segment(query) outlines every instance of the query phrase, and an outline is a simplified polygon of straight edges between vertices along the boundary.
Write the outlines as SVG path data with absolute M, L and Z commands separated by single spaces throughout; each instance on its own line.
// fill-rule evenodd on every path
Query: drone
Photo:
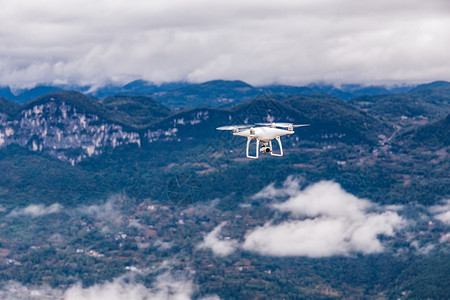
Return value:
M 235 125 L 218 127 L 217 130 L 232 130 L 234 135 L 245 137 L 247 137 L 247 141 L 246 154 L 247 158 L 255 159 L 259 159 L 259 152 L 264 153 L 269 153 L 273 156 L 283 156 L 283 150 L 281 140 L 281 136 L 295 133 L 294 132 L 294 128 L 308 126 L 311 124 L 303 124 L 295 125 L 291 123 L 256 123 L 253 125 Z M 255 156 L 249 155 L 250 144 L 252 140 L 256 140 L 256 152 Z M 280 149 L 280 153 L 273 153 L 272 142 L 273 138 L 277 140 Z M 257 151 L 261 142 L 262 144 L 261 148 Z

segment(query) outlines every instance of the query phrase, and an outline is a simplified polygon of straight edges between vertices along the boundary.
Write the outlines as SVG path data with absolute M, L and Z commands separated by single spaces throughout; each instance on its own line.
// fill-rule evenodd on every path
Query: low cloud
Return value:
M 228 240 L 220 239 L 219 236 L 221 230 L 225 226 L 226 222 L 222 222 L 221 224 L 217 226 L 214 230 L 205 236 L 203 242 L 197 247 L 200 249 L 210 249 L 215 255 L 220 256 L 226 256 L 234 252 L 238 246 L 238 241 L 230 239 Z
M 27 286 L 15 281 L 9 281 L 0 283 L 0 299 L 11 300 L 16 300 L 49 299 L 61 299 L 63 292 L 57 289 L 54 289 L 47 285 L 37 286 Z
M 276 199 L 283 198 L 289 196 L 294 196 L 299 193 L 302 180 L 293 176 L 288 176 L 284 183 L 283 182 L 282 188 L 276 188 L 274 182 L 265 187 L 259 192 L 254 195 L 251 199 L 261 199 L 265 198 L 272 199 Z
M 154 284 L 149 288 L 140 283 L 136 283 L 133 278 L 127 275 L 117 278 L 111 282 L 100 284 L 87 288 L 82 288 L 81 284 L 76 285 L 68 289 L 64 295 L 64 299 L 69 300 L 91 300 L 99 299 L 120 300 L 124 299 L 129 300 L 140 299 L 169 300 L 179 300 L 190 299 L 196 289 L 192 281 L 184 278 L 180 279 L 175 279 L 167 272 L 158 276 Z
M 290 218 L 286 221 L 276 224 L 271 221 L 247 233 L 242 248 L 247 251 L 256 252 L 262 255 L 324 257 L 336 255 L 349 255 L 355 253 L 369 254 L 382 252 L 384 248 L 378 237 L 382 235 L 387 236 L 394 236 L 396 231 L 405 226 L 407 222 L 396 213 L 388 208 L 377 205 L 367 200 L 358 198 L 342 189 L 338 183 L 323 181 L 310 186 L 303 190 L 295 189 L 300 186 L 294 178 L 289 178 L 279 190 L 272 185 L 265 189 L 271 198 L 280 198 L 277 196 L 288 196 L 288 200 L 284 202 L 273 204 L 273 208 L 282 212 L 289 212 Z M 258 197 L 264 197 L 262 193 L 258 195 Z
M 174 276 L 167 271 L 158 276 L 152 286 L 148 287 L 136 281 L 134 273 L 128 273 L 113 280 L 113 281 L 95 285 L 85 288 L 79 283 L 65 290 L 50 288 L 52 287 L 46 285 L 40 286 L 27 286 L 15 281 L 4 282 L 0 287 L 0 299 L 44 299 L 87 300 L 107 299 L 110 300 L 140 300 L 144 299 L 161 300 L 186 300 L 191 299 L 197 287 L 192 281 L 184 276 Z M 211 295 L 201 299 L 216 300 L 221 298 L 215 295 Z
M 442 222 L 447 225 L 450 225 L 450 199 L 445 200 L 441 205 L 432 206 L 429 211 L 433 214 L 436 219 Z
M 81 206 L 78 210 L 81 214 L 91 215 L 95 217 L 96 219 L 106 221 L 120 221 L 121 217 L 121 214 L 119 209 L 115 207 L 116 200 L 115 196 L 109 199 L 109 200 L 102 204 L 98 205 L 85 206 Z
M 47 207 L 45 205 L 41 204 L 35 205 L 37 204 L 32 204 L 24 208 L 20 209 L 14 209 L 8 216 L 12 217 L 27 216 L 34 218 L 54 213 L 60 212 L 63 208 L 62 205 L 58 204 L 59 203 L 55 203 Z

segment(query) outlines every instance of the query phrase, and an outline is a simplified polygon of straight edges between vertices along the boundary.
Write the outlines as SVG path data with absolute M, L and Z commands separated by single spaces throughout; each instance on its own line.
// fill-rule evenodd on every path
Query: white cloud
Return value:
M 283 212 L 289 212 L 295 216 L 301 216 L 314 217 L 323 215 L 335 218 L 342 217 L 354 219 L 363 217 L 366 211 L 376 206 L 369 201 L 364 199 L 360 199 L 353 195 L 343 190 L 338 183 L 327 181 L 322 181 L 306 188 L 302 191 L 298 190 L 289 192 L 290 199 L 282 203 L 274 204 L 273 207 Z M 279 192 L 285 193 L 285 185 Z M 294 186 L 292 183 L 290 186 Z
M 17 300 L 50 299 L 60 299 L 62 294 L 62 290 L 54 289 L 47 285 L 39 286 L 27 286 L 15 281 L 9 281 L 0 283 L 0 299 L 9 300 Z
M 430 212 L 433 213 L 435 218 L 447 225 L 450 225 L 450 199 L 449 199 L 445 201 L 440 205 L 435 205 L 430 208 Z
M 168 300 L 179 300 L 190 299 L 195 289 L 192 281 L 184 279 L 176 280 L 168 273 L 164 273 L 158 277 L 152 287 L 148 288 L 142 284 L 135 282 L 126 276 L 122 276 L 110 282 L 100 284 L 87 288 L 82 288 L 80 284 L 74 286 L 68 289 L 64 294 L 64 299 L 69 300 L 91 300 L 102 299 L 117 300 L 152 299 L 157 300 L 161 299 Z
M 62 208 L 61 204 L 55 203 L 47 207 L 42 204 L 32 204 L 24 208 L 20 209 L 14 209 L 8 216 L 12 217 L 25 216 L 29 216 L 33 218 L 50 214 L 60 212 Z
M 242 248 L 248 251 L 256 252 L 264 255 L 283 256 L 295 256 L 324 257 L 336 255 L 348 255 L 354 253 L 361 253 L 366 254 L 382 252 L 384 248 L 378 235 L 393 236 L 397 230 L 406 225 L 406 221 L 395 212 L 374 204 L 367 200 L 357 198 L 343 190 L 337 183 L 324 181 L 312 185 L 301 191 L 292 189 L 293 183 L 286 184 L 279 191 L 281 195 L 289 195 L 289 199 L 282 203 L 272 204 L 273 209 L 291 213 L 291 219 L 276 225 L 270 222 L 247 233 Z M 272 186 L 272 193 L 278 190 Z
M 92 215 L 101 220 L 108 220 L 113 222 L 121 219 L 120 212 L 115 206 L 116 197 L 112 197 L 102 204 L 98 205 L 85 206 L 85 205 L 81 206 L 76 210 L 82 214 Z M 130 225 L 134 224 L 130 220 Z
M 118 300 L 140 300 L 144 299 L 161 300 L 186 300 L 191 299 L 197 288 L 191 280 L 186 278 L 174 278 L 169 272 L 165 272 L 157 277 L 155 282 L 151 287 L 147 287 L 135 281 L 133 273 L 129 273 L 119 277 L 110 282 L 95 285 L 84 289 L 81 284 L 77 284 L 65 290 L 58 289 L 54 289 L 46 285 L 42 286 L 29 286 L 13 281 L 5 282 L 0 289 L 0 298 L 8 300 L 11 299 L 41 299 L 45 298 L 54 299 L 77 300 L 95 300 L 99 299 Z M 216 300 L 220 298 L 215 295 L 211 295 L 201 299 Z
M 221 230 L 225 226 L 226 222 L 222 222 L 221 224 L 216 227 L 213 231 L 207 234 L 202 242 L 198 247 L 200 249 L 208 249 L 212 250 L 215 255 L 220 256 L 226 256 L 234 252 L 238 246 L 238 241 L 231 239 L 227 240 L 219 239 L 219 235 Z
M 445 233 L 447 234 L 442 235 L 440 239 L 439 240 L 441 243 L 450 242 L 450 233 Z
M 259 192 L 252 196 L 252 199 L 258 199 L 265 198 L 274 199 L 283 198 L 289 196 L 293 196 L 299 193 L 300 189 L 301 182 L 301 178 L 296 177 L 292 176 L 288 176 L 283 185 L 281 189 L 276 188 L 274 182 L 265 187 Z
M 234 0 L 224 1 L 195 0 L 191 1 L 124 1 L 51 0 L 45 1 L 18 0 L 2 3 L 0 14 L 0 83 L 16 86 L 32 85 L 38 82 L 72 82 L 98 85 L 110 81 L 123 82 L 138 78 L 159 82 L 179 80 L 202 81 L 219 78 L 244 80 L 254 84 L 278 82 L 290 84 L 301 84 L 321 80 L 338 83 L 347 82 L 375 83 L 428 81 L 438 79 L 449 80 L 450 63 L 448 59 L 450 17 L 450 4 L 445 0 L 359 1 L 355 0 L 277 1 Z
M 427 255 L 437 247 L 433 244 L 429 243 L 421 246 L 419 241 L 416 240 L 411 242 L 411 246 L 415 248 L 417 254 L 422 255 Z
M 220 297 L 216 295 L 211 295 L 201 298 L 201 300 L 220 300 Z

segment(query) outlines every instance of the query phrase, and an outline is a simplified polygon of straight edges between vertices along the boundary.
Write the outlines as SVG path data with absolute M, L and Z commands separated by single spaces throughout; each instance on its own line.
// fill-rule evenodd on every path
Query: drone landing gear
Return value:
M 273 156 L 283 156 L 283 151 L 280 137 L 276 137 L 280 149 L 280 153 L 273 153 L 272 148 L 273 150 L 271 141 L 267 142 L 269 143 L 269 147 L 267 147 L 267 143 L 263 143 L 263 145 L 260 150 L 259 148 L 260 140 L 256 138 L 256 152 L 255 156 L 253 156 L 249 155 L 249 151 L 250 145 L 252 138 L 248 136 L 247 141 L 246 154 L 247 158 L 258 159 L 259 157 L 259 151 L 263 152 L 264 153 L 269 153 Z
M 269 153 L 273 156 L 279 156 L 279 157 L 283 156 L 283 150 L 282 146 L 281 139 L 280 137 L 276 137 L 276 139 L 278 142 L 280 150 L 280 153 L 277 154 L 272 151 L 272 152 Z M 272 146 L 271 140 L 270 142 L 269 140 L 269 145 L 270 149 L 273 149 Z
M 252 139 L 251 137 L 248 137 L 247 143 L 246 154 L 247 158 L 258 159 L 259 155 L 259 150 L 258 152 L 259 144 L 260 140 L 258 139 L 256 139 L 256 155 L 254 156 L 249 155 L 249 149 L 250 143 Z

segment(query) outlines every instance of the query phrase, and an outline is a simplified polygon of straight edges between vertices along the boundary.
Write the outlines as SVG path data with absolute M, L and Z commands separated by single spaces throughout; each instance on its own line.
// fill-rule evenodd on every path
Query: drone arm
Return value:
M 249 155 L 249 148 L 252 138 L 250 137 L 248 137 L 246 150 L 246 154 L 247 158 L 258 159 L 259 155 L 259 150 L 258 152 L 259 145 L 259 141 L 261 140 L 257 139 L 256 140 L 256 155 L 254 156 Z
M 276 137 L 276 139 L 278 142 L 280 150 L 280 153 L 278 154 L 276 154 L 272 152 L 270 154 L 273 156 L 283 156 L 283 150 L 280 136 Z M 271 140 L 269 143 L 270 148 L 273 149 L 272 146 Z

